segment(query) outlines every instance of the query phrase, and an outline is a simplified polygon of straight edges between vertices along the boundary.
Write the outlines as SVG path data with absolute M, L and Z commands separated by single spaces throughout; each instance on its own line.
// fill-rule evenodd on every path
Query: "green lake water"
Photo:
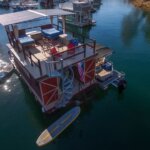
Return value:
M 137 9 L 126 0 L 102 0 L 102 5 L 93 15 L 93 17 L 96 21 L 96 26 L 86 29 L 86 34 L 95 39 L 99 42 L 113 49 L 113 54 L 110 58 L 114 65 L 114 68 L 118 70 L 126 73 L 127 85 L 127 89 L 121 94 L 119 94 L 117 89 L 111 87 L 106 91 L 98 90 L 97 92 L 98 98 L 92 99 L 82 106 L 82 110 L 80 115 L 74 123 L 66 130 L 53 142 L 44 147 L 40 148 L 36 146 L 35 142 L 40 133 L 51 123 L 59 117 L 61 113 L 49 116 L 42 114 L 41 109 L 24 83 L 17 75 L 13 74 L 11 78 L 4 83 L 0 85 L 0 150 L 36 150 L 40 149 L 45 150 L 95 150 L 93 149 L 102 150 L 150 150 L 150 69 L 150 13 Z M 6 44 L 7 40 L 5 33 L 1 26 L 0 31 L 0 59 L 8 60 Z M 0 9 L 1 14 L 8 12 L 8 10 Z

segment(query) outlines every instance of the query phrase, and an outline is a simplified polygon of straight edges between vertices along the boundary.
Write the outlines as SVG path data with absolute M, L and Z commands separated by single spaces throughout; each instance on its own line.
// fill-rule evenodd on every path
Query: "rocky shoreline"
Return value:
M 132 0 L 133 4 L 137 7 L 139 7 L 145 9 L 150 10 L 150 0 Z

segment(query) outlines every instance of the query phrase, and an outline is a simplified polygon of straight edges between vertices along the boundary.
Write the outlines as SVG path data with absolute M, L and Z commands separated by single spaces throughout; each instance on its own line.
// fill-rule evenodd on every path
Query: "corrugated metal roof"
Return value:
M 58 9 L 44 9 L 42 10 L 29 10 L 17 12 L 6 14 L 0 15 L 0 24 L 2 24 L 4 26 L 12 24 L 24 22 L 33 20 L 39 18 L 50 16 L 68 15 L 74 14 L 73 13 Z

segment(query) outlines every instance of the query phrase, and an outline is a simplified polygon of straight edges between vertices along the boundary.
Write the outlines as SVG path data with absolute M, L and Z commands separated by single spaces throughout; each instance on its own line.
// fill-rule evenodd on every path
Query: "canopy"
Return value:
M 74 14 L 74 13 L 66 11 L 59 9 L 44 9 L 42 10 L 28 10 L 17 12 L 6 14 L 0 15 L 0 24 L 2 24 L 4 26 L 8 25 L 13 24 L 29 21 L 40 18 L 44 17 L 53 16 L 58 16 L 63 15 L 63 16 L 67 15 L 71 15 Z

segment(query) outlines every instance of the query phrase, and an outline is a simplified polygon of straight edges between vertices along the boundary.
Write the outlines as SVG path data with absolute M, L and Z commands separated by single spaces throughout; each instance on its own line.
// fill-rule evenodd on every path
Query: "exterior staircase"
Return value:
M 67 73 L 66 71 L 62 77 L 62 96 L 59 102 L 58 107 L 65 107 L 66 105 L 72 97 L 73 95 L 73 91 L 74 83 L 73 85 L 74 79 L 74 73 L 71 67 L 67 70 Z
M 61 79 L 62 86 L 61 87 L 62 91 L 61 89 L 61 94 L 60 98 L 58 102 L 58 103 L 54 106 L 58 108 L 62 107 L 65 107 L 66 105 L 72 97 L 73 95 L 73 91 L 74 73 L 72 67 L 70 67 L 65 71 L 63 70 L 63 66 L 61 61 L 52 61 L 54 62 L 50 61 L 52 62 L 45 62 L 46 74 L 50 77 L 56 77 Z M 56 70 L 54 67 L 54 63 L 56 67 L 56 64 L 58 68 Z
M 71 74 L 70 73 L 69 77 L 65 76 L 65 78 L 63 80 L 63 91 L 64 97 L 67 102 L 71 99 L 73 93 L 72 92 L 73 88 L 74 74 L 72 68 L 69 69 L 69 70 Z

